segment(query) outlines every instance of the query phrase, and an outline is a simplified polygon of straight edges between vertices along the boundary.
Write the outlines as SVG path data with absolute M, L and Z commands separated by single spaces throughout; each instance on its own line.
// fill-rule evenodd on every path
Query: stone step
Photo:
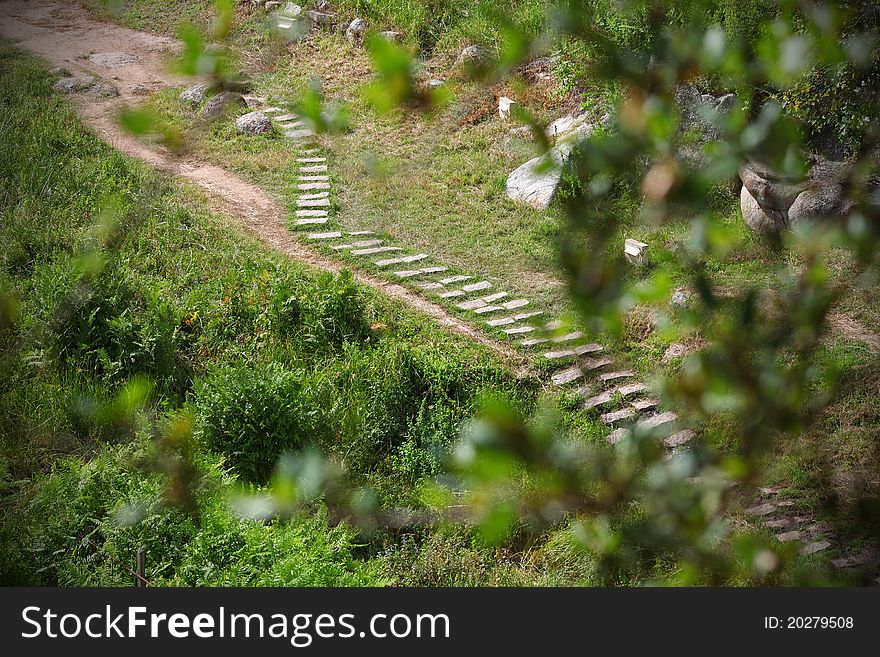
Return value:
M 486 324 L 491 327 L 496 327 L 508 325 L 516 322 L 536 316 L 542 315 L 544 311 L 533 311 L 535 312 L 523 313 L 487 321 Z
M 382 240 L 375 239 L 371 240 L 364 240 L 355 242 L 348 244 L 335 245 L 330 248 L 336 250 L 357 249 L 361 249 L 381 245 Z
M 274 107 L 271 107 L 265 108 L 261 110 L 264 114 L 273 114 L 285 111 L 282 108 L 273 106 Z
M 314 225 L 325 224 L 329 221 L 329 217 L 308 217 L 299 219 L 295 220 L 295 225 Z
M 305 176 L 298 176 L 298 180 L 302 182 L 326 182 L 330 180 L 330 177 L 326 175 L 309 175 Z
M 466 275 L 457 275 L 440 280 L 439 283 L 443 285 L 447 285 L 471 279 L 473 277 Z
M 635 410 L 641 413 L 647 411 L 656 409 L 659 404 L 659 400 L 651 398 L 637 400 L 632 402 L 631 405 Z
M 439 295 L 442 298 L 452 298 L 465 295 L 473 292 L 491 288 L 492 284 L 487 281 L 482 281 L 480 282 L 464 286 L 462 288 L 445 292 Z
M 327 158 L 325 157 L 300 157 L 295 159 L 297 163 L 307 163 L 309 164 L 316 163 L 314 164 L 326 162 Z
M 516 299 L 500 304 L 504 309 L 508 310 L 512 310 L 523 307 L 529 304 L 529 301 L 524 299 Z
M 664 413 L 658 414 L 638 422 L 636 426 L 639 431 L 652 431 L 670 429 L 679 418 L 676 413 L 670 411 Z
M 325 198 L 329 198 L 329 192 L 325 191 L 321 192 L 303 194 L 301 194 L 296 198 L 304 200 L 311 200 Z
M 496 312 L 504 309 L 500 306 L 494 305 L 487 305 L 473 310 L 477 314 L 486 314 Z
M 503 333 L 510 335 L 519 335 L 532 332 L 536 330 L 534 326 L 530 326 L 526 325 L 526 326 L 515 327 L 511 328 L 503 329 Z
M 325 172 L 329 169 L 325 163 L 320 165 L 316 165 L 300 167 L 299 170 L 300 173 L 312 173 Z
M 644 391 L 647 387 L 643 384 L 639 383 L 620 387 L 614 390 L 610 390 L 585 400 L 583 407 L 586 410 L 588 410 L 602 406 L 609 403 L 619 397 L 624 399 Z
M 284 131 L 284 136 L 292 140 L 300 140 L 309 137 L 314 136 L 314 132 L 310 130 L 306 129 L 298 129 L 294 130 Z
M 480 314 L 480 309 L 489 308 L 492 302 L 504 297 L 508 294 L 504 292 L 501 292 L 457 304 L 456 307 L 463 310 L 472 310 Z
M 307 183 L 301 183 L 297 185 L 297 189 L 302 190 L 325 189 L 325 190 L 330 188 L 329 182 L 309 182 Z
M 558 359 L 581 356 L 586 354 L 599 352 L 604 349 L 601 345 L 594 343 L 580 345 L 573 348 L 555 351 L 546 352 L 543 356 L 547 359 Z
M 298 217 L 328 217 L 328 210 L 300 209 L 294 214 Z
M 599 378 L 601 382 L 606 383 L 626 378 L 630 378 L 636 375 L 634 372 L 629 370 L 625 370 L 623 371 L 615 371 L 602 374 Z
M 300 149 L 300 154 L 307 155 L 312 155 L 321 151 L 322 150 L 318 147 L 313 147 L 315 148 L 306 148 Z
M 415 255 L 397 258 L 394 258 L 376 261 L 374 264 L 380 267 L 382 267 L 394 264 L 401 264 L 415 262 L 428 258 L 428 254 L 421 253 Z
M 551 377 L 551 381 L 557 385 L 562 385 L 579 379 L 584 377 L 585 372 L 599 369 L 612 363 L 608 358 L 594 359 L 586 358 L 577 365 L 565 369 L 558 372 Z M 558 383 L 559 379 L 563 383 Z
M 355 255 L 372 255 L 386 252 L 399 251 L 404 250 L 400 247 L 392 246 L 377 246 L 379 247 L 357 249 L 350 251 L 350 254 Z
M 680 447 L 690 442 L 696 437 L 696 433 L 692 430 L 688 429 L 684 429 L 673 434 L 665 438 L 663 442 L 666 447 L 672 449 Z
M 333 232 L 315 233 L 311 233 L 307 235 L 307 239 L 314 240 L 333 239 L 342 237 L 342 232 L 338 231 L 331 231 Z
M 394 272 L 396 276 L 403 278 L 407 278 L 443 272 L 448 270 L 448 267 L 438 266 L 440 267 L 435 267 L 413 270 L 403 270 Z
M 430 290 L 445 289 L 445 287 L 442 283 L 438 282 L 430 282 L 426 283 L 422 283 L 417 286 L 420 288 L 426 290 Z
M 636 416 L 636 411 L 631 408 L 625 408 L 617 411 L 604 414 L 600 416 L 600 421 L 607 425 L 613 426 Z
M 283 122 L 291 120 L 301 118 L 296 115 L 291 113 L 286 113 L 272 118 L 277 122 Z
M 320 198 L 318 199 L 296 199 L 297 206 L 302 207 L 330 207 L 330 202 L 329 198 Z

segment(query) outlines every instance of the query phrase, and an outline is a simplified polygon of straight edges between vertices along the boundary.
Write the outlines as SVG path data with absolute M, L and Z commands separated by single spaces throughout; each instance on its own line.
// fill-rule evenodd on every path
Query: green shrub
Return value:
M 164 477 L 146 474 L 133 465 L 151 454 L 151 445 L 140 443 L 101 452 L 90 463 L 75 459 L 61 460 L 51 475 L 37 478 L 28 494 L 27 512 L 4 516 L 0 532 L 0 583 L 77 586 L 92 585 L 130 586 L 134 582 L 130 572 L 139 546 L 147 549 L 147 579 L 157 585 L 296 586 L 374 585 L 379 583 L 373 567 L 352 557 L 352 532 L 343 527 L 329 528 L 322 514 L 267 524 L 240 518 L 231 513 L 223 491 L 236 484 L 234 478 L 223 474 L 217 458 L 204 458 L 200 466 L 205 477 L 198 502 L 199 520 L 162 503 Z
M 251 481 L 263 481 L 267 480 L 279 455 L 285 450 L 299 448 L 306 444 L 310 435 L 309 405 L 306 400 L 300 374 L 286 369 L 276 363 L 262 366 L 228 366 L 217 369 L 197 384 L 195 396 L 201 430 L 206 446 L 224 455 L 231 466 L 244 478 Z

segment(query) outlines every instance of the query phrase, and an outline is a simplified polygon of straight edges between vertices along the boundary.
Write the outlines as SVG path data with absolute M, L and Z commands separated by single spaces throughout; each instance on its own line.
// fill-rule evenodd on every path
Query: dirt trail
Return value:
M 72 97 L 81 116 L 95 128 L 101 138 L 122 152 L 141 159 L 158 168 L 193 181 L 209 192 L 219 209 L 239 219 L 267 245 L 284 254 L 318 268 L 335 272 L 342 269 L 342 264 L 311 249 L 297 240 L 287 229 L 285 223 L 286 212 L 266 192 L 223 169 L 189 157 L 177 157 L 160 148 L 147 145 L 130 136 L 118 126 L 115 118 L 121 106 L 138 103 L 144 98 L 134 90 L 144 87 L 155 90 L 167 85 L 186 82 L 166 73 L 164 59 L 178 46 L 174 40 L 98 21 L 76 3 L 62 4 L 47 0 L 8 0 L 0 3 L 0 36 L 12 39 L 20 46 L 77 75 L 89 74 L 97 76 L 118 87 L 120 97 L 108 100 L 96 99 L 86 94 L 78 94 Z M 432 303 L 404 287 L 367 274 L 354 272 L 357 279 L 425 313 L 442 325 L 466 336 L 514 362 L 521 376 L 530 373 L 523 357 L 512 348 L 496 341 Z M 89 54 L 123 51 L 135 56 L 137 62 L 111 67 L 101 66 L 89 60 Z

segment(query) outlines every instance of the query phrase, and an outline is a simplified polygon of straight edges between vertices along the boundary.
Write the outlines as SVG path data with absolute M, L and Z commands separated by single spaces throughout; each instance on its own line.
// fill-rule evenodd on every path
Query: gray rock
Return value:
M 181 103 L 194 107 L 198 105 L 215 89 L 215 85 L 211 83 L 206 82 L 194 85 L 188 88 L 181 93 L 179 99 Z
M 522 202 L 539 209 L 544 209 L 550 205 L 560 182 L 563 166 L 576 146 L 595 127 L 585 122 L 578 124 L 557 139 L 556 146 L 543 155 L 533 158 L 516 169 L 508 176 L 506 190 L 509 199 Z
M 292 2 L 287 2 L 283 9 L 279 10 L 281 14 L 290 17 L 294 17 L 299 16 L 302 12 L 302 7 L 299 5 Z M 271 3 L 276 6 L 281 4 L 280 2 L 276 3 Z M 269 1 L 266 4 L 267 9 L 269 9 Z
M 429 89 L 435 89 L 444 85 L 445 84 L 444 80 L 438 79 L 430 79 L 427 84 Z
M 457 59 L 457 64 L 459 65 L 472 66 L 479 65 L 485 62 L 488 57 L 488 53 L 482 46 L 476 45 L 469 45 L 462 50 Z
M 402 33 L 395 31 L 383 31 L 378 33 L 378 36 L 388 41 L 395 43 L 399 42 L 402 38 Z
M 136 83 L 129 88 L 130 92 L 134 95 L 146 95 L 150 94 L 151 90 L 146 84 Z
M 740 178 L 743 184 L 741 195 L 741 206 L 744 220 L 752 229 L 764 232 L 778 232 L 787 227 L 793 227 L 800 223 L 845 217 L 853 208 L 854 202 L 846 196 L 846 175 L 848 167 L 846 163 L 827 160 L 814 154 L 811 158 L 811 166 L 807 175 L 800 179 L 780 175 L 761 162 L 749 161 L 740 170 Z
M 533 158 L 514 170 L 509 176 L 506 183 L 506 192 L 508 197 L 513 200 L 525 203 L 535 208 L 542 209 L 547 208 L 552 201 L 560 181 L 565 158 L 563 154 L 557 147 L 549 151 L 544 155 Z
M 54 85 L 54 90 L 64 93 L 74 93 L 83 91 L 94 85 L 98 80 L 93 76 L 82 76 L 80 77 L 68 77 L 60 79 Z
M 576 135 L 585 134 L 591 131 L 593 127 L 589 122 L 589 118 L 587 114 L 582 114 L 575 116 L 564 116 L 552 122 L 546 129 L 547 138 L 553 141 L 559 141 L 571 136 Z
M 279 0 L 268 0 L 264 3 L 264 7 L 266 11 L 272 11 L 277 9 L 281 6 L 282 2 Z
M 235 92 L 225 91 L 210 99 L 202 111 L 203 117 L 209 120 L 213 120 L 219 118 L 229 112 L 239 109 L 245 108 L 246 104 L 241 94 Z
M 327 13 L 323 11 L 317 11 L 313 10 L 307 12 L 307 16 L 316 27 L 328 30 L 333 30 L 336 24 L 337 18 L 336 14 Z
M 365 19 L 361 18 L 355 18 L 349 25 L 346 31 L 346 37 L 351 44 L 358 45 L 363 43 L 367 28 L 367 23 Z
M 773 218 L 766 213 L 751 194 L 745 184 L 741 190 L 740 195 L 742 216 L 746 224 L 754 231 L 767 234 L 776 233 L 784 228 L 784 222 Z
M 90 56 L 89 60 L 96 65 L 111 68 L 120 67 L 136 63 L 138 61 L 135 56 L 124 52 L 106 52 L 104 53 L 97 53 Z
M 83 91 L 84 93 L 94 97 L 104 99 L 117 97 L 120 95 L 117 87 L 108 83 L 98 81 Z
M 236 127 L 238 131 L 245 134 L 254 135 L 264 133 L 271 129 L 271 120 L 262 112 L 258 111 L 254 111 L 244 114 L 236 119 Z
M 846 197 L 846 189 L 844 183 L 846 176 L 847 164 L 840 162 L 835 162 L 814 156 L 814 164 L 810 171 L 807 188 L 795 198 L 788 210 L 789 225 L 794 226 L 802 222 L 809 222 L 825 219 L 835 219 L 847 216 L 855 204 L 852 200 Z
M 720 96 L 700 93 L 692 84 L 682 84 L 676 90 L 676 100 L 679 110 L 682 130 L 687 131 L 694 130 L 700 134 L 700 143 L 721 138 L 722 134 L 718 126 L 718 119 L 733 110 L 736 102 L 736 94 L 727 94 Z

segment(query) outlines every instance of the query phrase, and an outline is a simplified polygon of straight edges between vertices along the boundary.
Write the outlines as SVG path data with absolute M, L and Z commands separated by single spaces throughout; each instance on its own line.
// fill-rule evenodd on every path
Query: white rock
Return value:
M 507 197 L 515 201 L 519 201 L 538 209 L 543 209 L 548 207 L 552 201 L 561 178 L 564 155 L 557 149 L 551 149 L 547 154 L 531 159 L 513 171 L 507 179 L 506 188 Z
M 498 100 L 498 104 L 499 114 L 502 119 L 510 119 L 511 115 L 511 110 L 512 106 L 516 104 L 513 100 L 507 97 L 501 96 Z

